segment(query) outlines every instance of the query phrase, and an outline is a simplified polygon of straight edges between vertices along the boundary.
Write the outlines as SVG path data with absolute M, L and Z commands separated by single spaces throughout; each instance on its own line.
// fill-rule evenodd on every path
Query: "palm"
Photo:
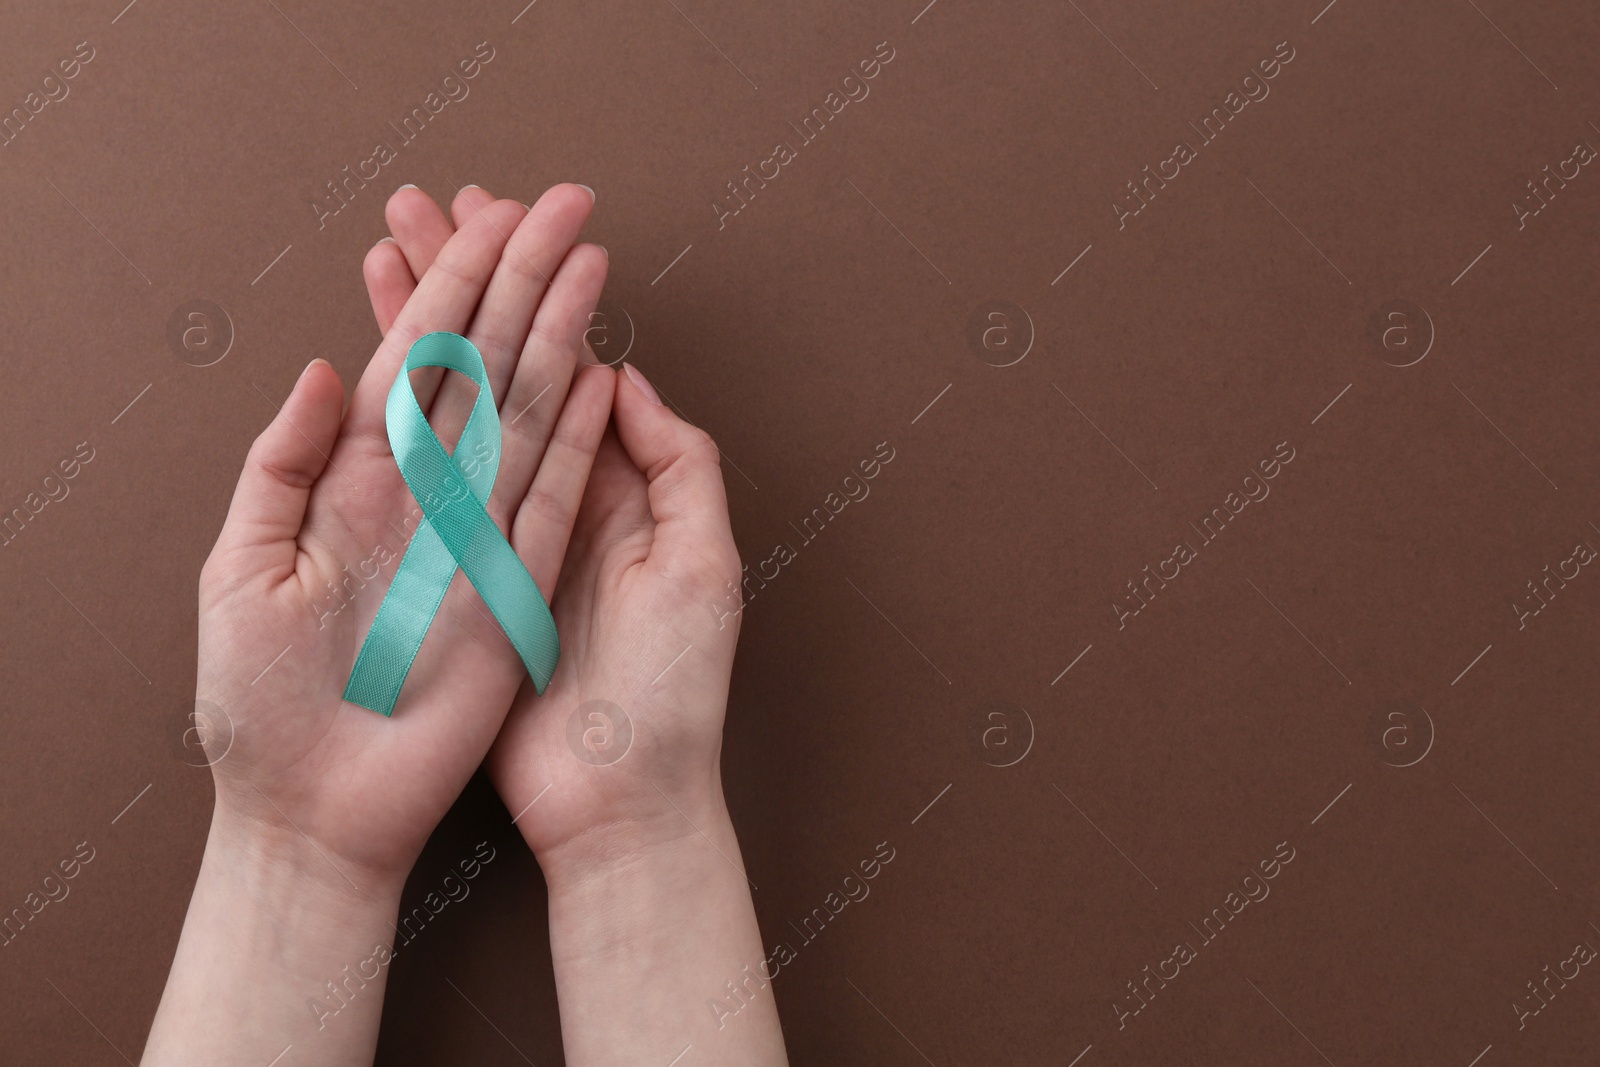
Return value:
M 651 518 L 646 480 L 613 435 L 606 437 L 598 453 L 552 608 L 564 643 L 560 666 L 542 698 L 524 684 L 491 755 L 490 770 L 499 792 L 536 853 L 543 854 L 593 828 L 628 821 L 662 809 L 679 778 L 703 771 L 705 754 L 718 751 L 737 626 L 734 616 L 720 630 L 709 607 L 718 601 L 729 576 L 732 541 L 708 544 L 706 554 L 687 550 Z
M 502 424 L 503 456 L 487 509 L 542 589 L 552 590 L 610 404 L 613 383 L 607 370 L 576 374 L 576 345 L 568 344 L 561 325 L 592 308 L 604 279 L 605 256 L 591 245 L 568 251 L 593 202 L 578 186 L 557 186 L 531 212 L 510 201 L 489 202 L 436 252 L 441 268 L 427 275 L 396 314 L 341 420 L 343 389 L 327 365 L 309 366 L 276 419 L 252 449 L 221 536 L 202 575 L 199 698 L 222 706 L 233 736 L 208 741 L 221 804 L 309 837 L 337 867 L 406 868 L 491 745 L 525 669 L 466 577 L 458 572 L 407 677 L 392 719 L 341 700 L 352 663 L 421 515 L 389 449 L 383 403 L 413 340 L 432 329 L 464 333 L 481 348 Z M 458 434 L 477 395 L 466 378 L 419 370 L 410 381 L 433 427 L 448 447 Z
M 391 457 L 345 437 L 332 452 L 330 467 L 313 487 L 291 577 L 260 590 L 247 587 L 203 606 L 200 693 L 231 694 L 225 706 L 234 726 L 233 745 L 217 765 L 217 774 L 237 779 L 334 854 L 366 866 L 392 867 L 414 854 L 489 747 L 501 720 L 483 710 L 508 706 L 523 666 L 464 577 L 458 574 L 407 680 L 403 701 L 392 720 L 341 700 L 359 644 L 381 600 L 381 583 L 393 574 L 417 512 Z M 376 581 L 366 579 L 379 551 L 395 554 Z M 253 674 L 281 651 L 283 655 L 258 677 Z M 341 798 L 335 807 L 320 804 L 324 795 Z M 226 677 L 240 663 L 250 675 Z

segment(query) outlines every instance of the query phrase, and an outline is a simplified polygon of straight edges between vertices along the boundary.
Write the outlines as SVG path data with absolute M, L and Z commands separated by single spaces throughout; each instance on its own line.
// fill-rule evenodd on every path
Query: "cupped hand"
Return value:
M 489 767 L 498 791 L 549 877 L 603 858 L 658 848 L 725 818 L 719 770 L 721 735 L 740 616 L 740 565 L 730 526 L 718 450 L 710 436 L 673 415 L 637 369 L 627 364 L 616 377 L 611 426 L 600 440 L 552 605 L 563 648 L 558 669 L 542 697 L 523 683 L 491 754 Z M 454 224 L 424 195 L 405 190 L 390 201 L 387 215 L 397 243 L 376 248 L 368 262 L 367 283 L 376 319 L 385 331 L 425 284 L 436 253 L 467 228 L 491 197 L 481 189 L 468 189 L 453 204 Z
M 206 742 L 217 790 L 217 817 L 242 832 L 304 837 L 354 886 L 365 877 L 405 875 L 431 832 L 486 754 L 526 673 L 521 660 L 463 573 L 458 572 L 409 674 L 391 719 L 341 700 L 357 651 L 421 515 L 390 451 L 385 422 L 385 399 L 413 341 L 432 330 L 463 333 L 483 354 L 503 430 L 501 466 L 486 508 L 548 598 L 554 587 L 611 408 L 615 375 L 606 368 L 578 366 L 579 339 L 568 326 L 586 320 L 603 286 L 608 261 L 597 245 L 573 245 L 594 201 L 583 186 L 552 187 L 533 208 L 464 191 L 460 226 L 436 242 L 407 240 L 417 282 L 385 314 L 383 337 L 341 420 L 344 389 L 333 367 L 318 359 L 305 369 L 275 418 L 251 448 L 220 535 L 201 575 L 197 698 L 222 709 Z M 431 367 L 410 376 L 419 402 L 446 448 L 454 446 L 477 393 L 470 379 Z M 401 248 L 386 240 L 368 254 L 367 275 L 376 278 Z M 396 203 L 427 198 L 406 188 Z M 584 639 L 575 632 L 576 660 L 583 661 Z

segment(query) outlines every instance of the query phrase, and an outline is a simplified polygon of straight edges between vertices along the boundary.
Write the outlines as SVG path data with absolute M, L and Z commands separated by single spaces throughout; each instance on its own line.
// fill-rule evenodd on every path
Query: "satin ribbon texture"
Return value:
M 432 332 L 415 341 L 387 396 L 386 427 L 398 468 L 424 514 L 360 650 L 343 699 L 389 717 L 407 675 L 458 568 L 463 570 L 507 635 L 541 694 L 549 683 L 559 657 L 559 639 L 545 597 L 485 508 L 498 472 L 503 432 L 482 357 L 470 340 L 450 332 Z M 442 367 L 471 377 L 479 392 L 453 455 L 446 452 L 416 400 L 408 373 L 420 367 Z

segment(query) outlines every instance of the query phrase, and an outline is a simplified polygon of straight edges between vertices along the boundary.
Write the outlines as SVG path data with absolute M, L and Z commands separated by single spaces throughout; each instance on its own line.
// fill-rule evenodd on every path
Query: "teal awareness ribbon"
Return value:
M 470 340 L 451 332 L 432 332 L 415 341 L 387 396 L 386 421 L 391 447 L 401 474 L 424 513 L 359 653 L 343 698 L 388 717 L 458 567 L 463 570 L 511 641 L 541 695 L 549 682 L 559 657 L 559 640 L 547 602 L 522 562 L 488 514 L 485 505 L 497 476 L 503 434 L 482 357 Z M 442 367 L 471 377 L 479 392 L 453 455 L 447 453 L 422 412 L 411 386 L 409 372 L 420 367 Z

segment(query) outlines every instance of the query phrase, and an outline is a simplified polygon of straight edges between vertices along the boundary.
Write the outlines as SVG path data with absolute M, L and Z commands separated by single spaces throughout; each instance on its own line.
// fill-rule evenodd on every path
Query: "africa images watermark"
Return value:
M 28 128 L 29 124 L 37 121 L 50 103 L 63 103 L 72 91 L 69 82 L 78 76 L 84 66 L 91 62 L 97 54 L 90 42 L 86 40 L 74 46 L 72 54 L 60 60 L 40 79 L 39 88 L 26 93 L 19 105 L 13 107 L 0 118 L 0 148 L 7 147 Z
M 325 1029 L 328 1019 L 337 1015 L 398 956 L 401 947 L 411 944 L 425 927 L 451 903 L 464 901 L 470 893 L 468 882 L 477 877 L 485 866 L 496 858 L 496 850 L 485 841 L 477 844 L 472 857 L 458 861 L 459 878 L 454 874 L 445 875 L 438 889 L 428 891 L 421 903 L 400 919 L 395 944 L 376 944 L 371 954 L 353 965 L 345 964 L 339 975 L 324 984 L 324 992 L 306 998 L 308 1007 L 317 1020 L 319 1030 Z
M 324 580 L 326 592 L 319 603 L 308 603 L 309 608 L 318 621 L 319 630 L 325 628 L 330 620 L 352 604 L 359 593 L 380 576 L 384 567 L 402 558 L 423 521 L 423 509 L 414 506 L 401 520 L 400 526 L 390 525 L 397 536 L 398 547 L 392 546 L 387 539 L 380 540 L 371 552 L 357 563 L 353 573 L 349 564 L 341 564 L 339 581 Z M 473 465 L 475 456 L 467 456 L 464 462 L 469 466 Z M 475 458 L 487 461 L 487 454 L 479 454 Z
M 1564 590 L 1569 582 L 1576 580 L 1583 574 L 1582 569 L 1598 557 L 1595 548 L 1586 541 L 1578 541 L 1570 555 L 1554 564 L 1554 574 L 1549 563 L 1543 567 L 1542 576 L 1525 583 L 1530 595 L 1512 601 L 1511 605 L 1518 619 L 1519 631 L 1527 629 L 1528 621 L 1537 616 L 1554 601 L 1559 591 Z
M 472 55 L 457 62 L 449 73 L 442 78 L 437 89 L 428 92 L 420 105 L 414 106 L 396 123 L 392 120 L 387 124 L 395 137 L 386 134 L 376 144 L 370 156 L 357 162 L 353 171 L 350 165 L 343 166 L 334 179 L 329 179 L 309 202 L 318 222 L 318 231 L 325 230 L 329 218 L 337 215 L 353 202 L 358 192 L 380 177 L 382 168 L 397 159 L 401 150 L 410 145 L 452 103 L 461 103 L 470 95 L 471 87 L 468 83 L 482 72 L 482 68 L 495 58 L 497 52 L 488 41 L 475 45 Z
M 633 721 L 626 711 L 612 701 L 596 698 L 577 705 L 569 717 L 566 732 L 569 749 L 582 762 L 595 767 L 611 766 L 625 757 L 631 749 L 634 738 Z
M 857 462 L 858 478 L 855 471 L 841 478 L 840 491 L 828 491 L 822 503 L 802 519 L 799 527 L 789 524 L 801 538 L 800 547 L 804 547 L 816 539 L 827 525 L 841 514 L 850 503 L 864 501 L 871 492 L 869 484 L 895 457 L 896 451 L 887 440 L 876 444 L 873 455 Z M 753 575 L 749 564 L 742 567 L 743 576 L 740 583 L 729 582 L 723 600 L 708 605 L 721 630 L 730 618 L 737 619 L 756 594 L 782 573 L 782 568 L 798 558 L 798 550 L 792 542 L 782 541 L 775 546 L 770 555 L 758 562 Z
M 1517 218 L 1519 231 L 1525 229 L 1529 219 L 1539 216 L 1554 200 L 1558 191 L 1580 176 L 1582 168 L 1597 159 L 1596 149 L 1586 141 L 1577 143 L 1568 158 L 1557 163 L 1554 174 L 1549 164 L 1543 166 L 1543 176 L 1527 180 L 1526 186 L 1530 194 L 1511 204 Z
M 1243 496 L 1237 491 L 1227 492 L 1222 504 L 1200 519 L 1198 527 L 1192 520 L 1189 525 L 1196 535 L 1198 548 L 1186 540 L 1175 545 L 1171 555 L 1157 563 L 1154 573 L 1148 564 L 1143 567 L 1143 578 L 1127 580 L 1126 585 L 1130 595 L 1113 600 L 1112 607 L 1121 631 L 1126 628 L 1128 619 L 1138 615 L 1153 602 L 1158 592 L 1181 575 L 1182 569 L 1199 558 L 1199 549 L 1209 545 L 1251 502 L 1262 503 L 1271 492 L 1269 483 L 1296 457 L 1296 451 L 1287 440 L 1275 446 L 1271 457 L 1259 461 L 1255 470 L 1242 480 Z
M 1198 945 L 1188 940 L 1178 942 L 1167 956 L 1153 965 L 1144 965 L 1141 978 L 1126 982 L 1129 995 L 1126 1001 L 1114 997 L 1111 1007 L 1117 1018 L 1119 1031 L 1125 1029 L 1129 1019 L 1137 1016 L 1155 1000 L 1157 993 L 1183 974 L 1183 969 L 1199 958 L 1199 950 L 1208 946 L 1219 937 L 1228 924 L 1238 918 L 1250 904 L 1264 902 L 1272 892 L 1269 884 L 1296 856 L 1296 851 L 1286 840 L 1275 845 L 1272 857 L 1260 860 L 1256 869 L 1242 877 L 1239 890 L 1230 890 L 1220 904 L 1201 920 L 1200 926 L 1188 923 L 1197 936 Z
M 876 845 L 872 856 L 858 862 L 859 878 L 855 870 L 843 877 L 839 889 L 828 892 L 822 903 L 800 920 L 800 925 L 788 924 L 798 937 L 798 942 L 778 941 L 766 958 L 753 965 L 745 964 L 736 980 L 726 981 L 722 995 L 708 999 L 707 1004 L 720 1031 L 726 1026 L 726 1022 L 751 1004 L 779 973 L 780 969 L 798 958 L 799 950 L 818 938 L 827 925 L 835 921 L 851 902 L 859 903 L 866 900 L 871 890 L 869 885 L 896 856 L 896 851 L 886 840 Z
M 788 124 L 799 138 L 794 142 L 782 140 L 775 143 L 770 156 L 758 162 L 753 172 L 750 165 L 743 166 L 740 177 L 726 182 L 727 193 L 718 195 L 712 202 L 712 209 L 717 218 L 719 230 L 726 228 L 728 219 L 738 215 L 760 191 L 783 174 L 783 168 L 800 158 L 797 146 L 803 148 L 817 139 L 829 123 L 840 115 L 851 102 L 863 102 L 872 91 L 867 83 L 895 58 L 896 50 L 885 40 L 876 46 L 871 57 L 860 60 L 853 71 L 840 79 L 839 89 L 828 91 L 821 106 L 814 108 L 796 124 L 792 121 Z
M 31 890 L 25 895 L 22 906 L 14 908 L 0 920 L 0 948 L 6 948 L 52 903 L 59 903 L 65 900 L 72 889 L 69 884 L 96 855 L 96 851 L 87 840 L 76 845 L 72 856 L 58 861 L 56 868 L 42 877 L 39 890 Z
M 81 473 L 83 467 L 93 461 L 97 452 L 89 441 L 84 441 L 75 446 L 74 452 L 58 461 L 55 468 L 41 478 L 39 485 L 43 493 L 37 490 L 29 491 L 19 505 L 0 515 L 0 547 L 6 547 L 23 533 L 51 503 L 59 503 L 66 500 L 71 491 L 71 481 Z
M 1175 145 L 1170 156 L 1158 162 L 1153 173 L 1149 164 L 1142 169 L 1143 177 L 1126 182 L 1128 193 L 1111 202 L 1119 223 L 1119 231 L 1125 229 L 1129 219 L 1138 216 L 1167 184 L 1179 178 L 1184 167 L 1199 158 L 1199 150 L 1216 140 L 1231 121 L 1238 117 L 1251 102 L 1262 103 L 1270 93 L 1269 82 L 1297 56 L 1295 50 L 1286 39 L 1277 45 L 1272 56 L 1261 60 L 1241 81 L 1242 95 L 1239 90 L 1229 90 L 1222 102 L 1201 119 L 1200 126 L 1188 123 L 1198 136 L 1197 145 L 1183 140 Z
M 1574 947 L 1570 956 L 1558 962 L 1554 973 L 1548 963 L 1543 966 L 1540 976 L 1526 982 L 1529 995 L 1525 997 L 1520 994 L 1511 1001 L 1511 1006 L 1519 1021 L 1518 1031 L 1525 1029 L 1529 1019 L 1538 1015 L 1556 998 L 1558 992 L 1580 975 L 1581 969 L 1597 957 L 1594 948 L 1585 942 L 1579 942 Z

